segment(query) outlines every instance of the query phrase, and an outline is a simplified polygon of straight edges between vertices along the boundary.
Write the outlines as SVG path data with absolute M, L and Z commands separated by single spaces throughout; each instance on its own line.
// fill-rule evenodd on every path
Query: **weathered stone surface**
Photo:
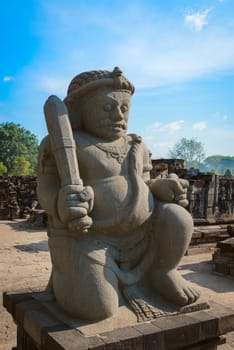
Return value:
M 149 151 L 139 136 L 133 134 L 127 135 L 127 127 L 131 96 L 134 92 L 134 86 L 117 67 L 112 71 L 92 71 L 79 74 L 69 84 L 67 97 L 62 101 L 55 96 L 50 96 L 44 106 L 45 117 L 49 134 L 42 142 L 39 150 L 38 181 L 37 189 L 39 201 L 49 217 L 49 244 L 53 266 L 50 287 L 59 306 L 71 316 L 78 319 L 99 320 L 105 319 L 117 313 L 120 294 L 140 319 L 153 319 L 160 310 L 154 311 L 139 287 L 144 282 L 149 294 L 160 295 L 165 301 L 177 305 L 189 304 L 198 298 L 198 294 L 194 289 L 177 271 L 177 264 L 184 254 L 189 244 L 193 230 L 193 221 L 191 215 L 184 208 L 188 203 L 186 198 L 188 182 L 180 178 L 175 174 L 170 174 L 165 178 L 150 180 L 150 172 L 152 168 Z
M 53 331 L 44 335 L 43 343 L 44 341 L 43 350 L 85 350 L 91 349 L 94 350 L 104 350 L 104 342 L 100 338 L 96 336 L 87 338 L 79 334 L 79 332 L 73 329 L 64 329 L 66 330 Z
M 232 237 L 220 242 L 217 244 L 217 248 L 213 255 L 214 270 L 218 273 L 224 274 L 226 275 L 230 275 L 234 276 L 234 238 Z
M 24 293 L 22 290 L 18 293 L 16 291 L 12 292 L 7 292 L 7 291 L 3 293 L 3 305 L 11 315 L 15 318 L 15 307 L 18 303 L 26 301 L 33 300 L 32 293 L 27 290 L 26 289 Z
M 216 349 L 218 344 L 224 341 L 221 337 L 230 331 L 234 330 L 234 309 L 225 307 L 216 303 L 212 302 L 210 309 L 197 311 L 188 314 L 163 317 L 129 327 L 118 328 L 111 331 L 98 333 L 94 336 L 85 337 L 78 329 L 72 328 L 54 317 L 50 313 L 44 306 L 42 302 L 38 301 L 34 303 L 30 300 L 22 302 L 18 296 L 16 299 L 12 293 L 5 293 L 5 305 L 15 305 L 11 310 L 16 310 L 12 316 L 16 320 L 18 328 L 18 343 L 19 349 L 24 350 L 38 349 L 39 350 L 101 350 L 125 349 L 132 350 L 153 350 L 157 348 L 161 350 L 204 349 Z
M 204 311 L 201 311 L 198 313 L 191 314 L 193 318 L 199 321 L 200 329 L 199 333 L 199 337 L 200 341 L 203 341 L 207 339 L 211 339 L 216 337 L 220 335 L 219 328 L 219 320 L 218 315 L 213 315 L 208 312 L 208 310 Z
M 34 299 L 30 300 L 29 300 L 21 302 L 16 304 L 14 320 L 15 319 L 19 324 L 24 325 L 24 318 L 27 312 L 36 311 L 34 310 L 39 310 L 42 308 L 42 304 L 38 301 Z
M 37 207 L 38 209 L 39 205 L 36 193 L 36 188 L 37 184 L 35 176 L 16 176 L 4 177 L 0 176 L 0 219 L 3 220 L 19 218 L 30 218 L 32 210 Z
M 212 173 L 203 173 L 198 170 L 200 169 L 184 169 L 184 161 L 181 159 L 158 159 L 156 160 L 152 160 L 153 168 L 150 174 L 153 178 L 165 176 L 169 173 L 174 172 L 180 177 L 185 178 L 189 181 L 188 196 L 189 205 L 188 208 L 194 219 L 201 223 L 203 221 L 217 223 L 222 222 L 233 223 L 234 217 L 233 195 L 234 187 L 234 178 L 230 175 L 230 171 L 223 176 L 219 176 Z
M 127 327 L 123 328 L 117 329 L 111 332 L 101 333 L 100 336 L 102 340 L 103 340 L 105 344 L 105 348 L 109 350 L 116 349 L 131 349 L 142 350 L 143 348 L 143 337 L 141 333 L 135 328 L 131 327 Z
M 164 341 L 166 349 L 175 349 L 193 344 L 200 341 L 200 325 L 198 321 L 190 316 L 184 315 L 177 315 L 179 316 L 174 316 L 153 321 L 152 320 L 152 324 L 162 329 L 164 333 Z
M 143 335 L 143 348 L 144 350 L 157 349 L 163 349 L 164 347 L 164 336 L 162 330 L 151 322 L 146 322 L 148 323 L 141 323 L 137 325 L 134 326 L 134 330 L 135 329 Z

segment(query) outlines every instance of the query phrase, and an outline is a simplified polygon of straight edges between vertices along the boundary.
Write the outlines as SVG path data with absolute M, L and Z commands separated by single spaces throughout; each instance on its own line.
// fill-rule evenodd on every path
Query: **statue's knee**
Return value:
M 91 293 L 83 291 L 77 293 L 77 294 L 73 299 L 69 299 L 68 296 L 63 294 L 58 296 L 56 299 L 60 307 L 67 312 L 73 317 L 80 319 L 84 319 L 92 321 L 101 320 L 113 316 L 117 312 L 118 308 L 118 300 L 117 295 L 109 290 L 106 294 L 107 298 L 105 296 L 105 292 L 103 296 L 99 296 L 99 291 L 93 289 Z
M 81 318 L 85 318 L 91 320 L 101 320 L 113 316 L 117 312 L 119 304 L 117 286 L 109 283 L 105 279 L 100 279 L 98 284 L 93 284 L 89 286 L 86 285 L 87 288 L 83 288 L 79 292 L 79 298 L 77 298 L 77 314 Z
M 168 226 L 168 227 L 184 231 L 184 230 L 188 231 L 192 231 L 193 229 L 193 221 L 192 217 L 188 211 L 182 207 L 176 204 L 172 203 L 159 203 L 157 207 L 155 218 L 156 217 L 156 222 L 160 222 L 161 225 Z
M 187 210 L 182 207 L 178 205 L 175 205 L 173 208 L 173 213 L 175 217 L 176 218 L 172 221 L 175 223 L 178 230 L 179 231 L 190 234 L 192 234 L 193 230 L 193 219 L 191 215 Z
M 96 309 L 92 308 L 91 310 L 90 317 L 91 320 L 100 320 L 108 318 L 113 316 L 117 313 L 119 305 L 118 299 L 116 295 L 112 295 L 114 296 L 111 299 L 107 300 L 101 300 L 101 301 Z M 86 314 L 87 316 L 87 311 Z
M 190 214 L 182 207 L 173 203 L 160 203 L 157 209 L 154 226 L 155 226 L 155 234 L 157 238 L 157 245 L 162 248 L 158 248 L 164 251 L 169 249 L 169 242 L 179 251 L 184 252 L 191 239 L 193 231 L 193 220 Z
M 118 298 L 118 281 L 113 271 L 100 265 L 94 263 L 90 263 L 90 260 L 84 257 L 81 270 L 80 268 L 73 277 L 69 287 L 66 291 L 61 290 L 59 304 L 68 312 L 73 316 L 77 318 L 85 319 L 94 321 L 95 320 L 99 320 L 113 316 L 117 312 L 119 303 Z

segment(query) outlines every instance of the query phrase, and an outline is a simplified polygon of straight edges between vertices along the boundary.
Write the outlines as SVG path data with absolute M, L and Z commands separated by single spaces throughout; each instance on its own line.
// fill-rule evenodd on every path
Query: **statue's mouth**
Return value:
M 121 123 L 112 123 L 108 126 L 111 128 L 116 129 L 126 130 L 126 125 L 125 125 Z
M 117 128 L 126 130 L 127 128 L 127 124 L 125 120 L 121 118 L 116 120 L 113 119 L 113 120 L 105 118 L 104 118 L 100 120 L 98 124 L 99 124 L 98 127 L 103 128 L 101 127 L 113 128 Z
M 102 122 L 101 124 L 100 122 L 99 128 L 104 129 L 102 128 L 106 128 L 107 131 L 109 128 L 109 130 L 122 131 L 122 130 L 126 131 L 127 127 L 126 123 L 122 122 Z

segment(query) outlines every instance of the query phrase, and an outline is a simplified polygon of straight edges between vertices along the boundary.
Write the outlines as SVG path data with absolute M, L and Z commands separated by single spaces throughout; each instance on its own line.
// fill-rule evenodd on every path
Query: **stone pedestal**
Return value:
M 234 237 L 230 238 L 220 242 L 217 244 L 217 248 L 213 256 L 214 270 L 217 272 L 222 274 L 234 276 Z
M 153 349 L 162 350 L 174 350 L 179 349 L 200 350 L 204 349 L 211 350 L 217 349 L 219 344 L 225 342 L 223 335 L 234 330 L 234 309 L 227 308 L 215 303 L 211 303 L 209 309 L 197 311 L 192 313 L 166 317 L 161 317 L 147 322 L 139 323 L 107 331 L 102 331 L 90 336 L 85 336 L 79 328 L 73 328 L 51 314 L 41 301 L 35 299 L 35 293 L 27 292 L 5 292 L 3 296 L 3 303 L 5 307 L 12 316 L 17 325 L 17 350 L 95 350 L 111 350 L 118 349 L 149 350 Z

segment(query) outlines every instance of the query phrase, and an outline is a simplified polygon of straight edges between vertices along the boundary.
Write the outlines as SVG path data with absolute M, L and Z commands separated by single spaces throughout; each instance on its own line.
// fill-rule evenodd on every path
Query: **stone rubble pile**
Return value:
M 10 177 L 0 177 L 0 220 L 11 220 L 19 218 L 29 220 L 30 222 L 40 226 L 46 226 L 46 215 L 41 208 L 37 198 L 36 188 L 37 186 L 37 178 L 34 176 L 12 176 Z
M 189 181 L 188 196 L 189 204 L 188 209 L 194 219 L 195 225 L 208 224 L 220 224 L 234 221 L 234 179 L 229 170 L 227 170 L 223 177 L 212 173 L 204 173 L 195 168 L 187 169 L 184 168 L 184 160 L 180 159 L 159 159 L 157 160 L 152 160 L 153 168 L 151 172 L 151 177 L 155 178 L 159 176 L 163 177 L 170 173 L 174 172 L 181 178 L 187 179 Z

